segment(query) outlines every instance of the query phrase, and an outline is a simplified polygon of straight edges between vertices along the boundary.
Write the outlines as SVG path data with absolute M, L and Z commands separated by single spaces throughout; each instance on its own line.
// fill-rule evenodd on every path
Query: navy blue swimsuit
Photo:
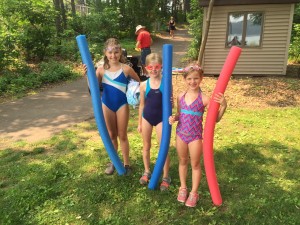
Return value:
M 145 104 L 143 112 L 143 118 L 149 122 L 152 126 L 155 126 L 161 122 L 162 122 L 162 90 L 163 86 L 161 82 L 159 89 L 151 89 L 150 84 L 150 77 L 146 82 L 146 83 Z

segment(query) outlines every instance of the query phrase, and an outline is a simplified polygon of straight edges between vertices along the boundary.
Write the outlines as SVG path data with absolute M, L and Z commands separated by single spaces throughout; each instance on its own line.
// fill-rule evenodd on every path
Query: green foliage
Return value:
M 46 53 L 47 48 L 54 33 L 53 31 L 54 25 L 54 12 L 50 4 L 51 1 L 34 0 L 22 1 L 15 1 L 17 0 L 10 1 L 4 0 L 0 7 L 1 21 L 0 25 L 1 29 L 0 36 L 0 41 L 1 45 L 5 46 L 0 53 L 0 70 L 13 67 L 20 62 L 17 61 L 37 59 L 42 60 Z
M 80 75 L 75 73 L 74 73 L 69 66 L 63 64 L 58 62 L 53 61 L 51 62 L 44 62 L 40 64 L 39 72 L 34 71 L 27 67 L 20 68 L 17 73 L 13 72 L 6 72 L 4 75 L 0 76 L 0 96 L 8 98 L 17 98 L 23 96 L 30 91 L 38 89 L 46 85 L 50 84 L 57 83 L 68 80 L 74 79 Z
M 118 37 L 120 29 L 119 22 L 121 18 L 120 13 L 118 8 L 105 8 L 101 14 L 95 15 L 94 16 L 93 20 L 89 21 L 90 23 L 90 35 L 91 41 L 98 43 L 102 43 L 103 42 L 110 37 Z
M 120 20 L 120 14 L 118 8 L 106 8 L 100 13 L 93 13 L 89 15 L 82 17 L 77 16 L 72 19 L 71 24 L 72 29 L 76 32 L 76 35 L 83 34 L 87 35 L 91 41 L 95 42 L 100 43 L 104 42 L 107 38 L 112 37 L 118 37 L 120 30 L 119 22 Z
M 41 71 L 39 77 L 43 84 L 49 84 L 58 82 L 63 81 L 69 80 L 73 75 L 72 71 L 71 71 L 70 67 L 64 65 L 58 62 L 53 61 L 48 63 L 46 62 L 44 62 L 40 64 L 40 69 Z
M 293 22 L 297 24 L 300 24 L 300 3 L 297 3 L 295 6 L 294 15 Z
M 25 50 L 26 60 L 30 60 L 37 57 L 39 60 L 43 60 L 46 53 L 47 47 L 49 46 L 51 38 L 54 37 L 55 32 L 53 19 L 55 14 L 51 7 L 43 1 L 39 1 L 27 1 L 23 2 L 20 6 L 22 7 L 20 11 L 20 19 L 23 25 L 19 28 L 23 30 L 23 34 L 20 42 Z
M 293 26 L 293 30 L 294 36 L 293 34 L 289 49 L 289 57 L 290 61 L 291 61 L 295 63 L 300 63 L 300 24 L 294 24 Z
M 61 40 L 59 45 L 55 44 L 52 43 L 47 49 L 46 55 L 47 53 L 47 58 L 51 58 L 50 59 L 57 56 L 57 55 L 59 51 L 59 57 L 61 60 L 72 61 L 76 62 L 80 57 L 79 52 L 76 41 L 73 34 L 72 38 L 64 38 Z
M 79 34 L 86 34 L 91 44 L 95 44 L 103 43 L 108 37 L 129 38 L 134 38 L 135 27 L 139 24 L 145 25 L 150 31 L 154 22 L 165 22 L 168 17 L 169 19 L 170 7 L 169 1 L 151 1 L 145 0 L 139 1 L 135 0 L 123 1 L 85 1 L 91 10 L 91 14 L 82 14 L 79 12 L 74 16 L 70 11 L 70 7 L 65 7 L 67 16 L 65 21 L 59 21 L 59 19 L 64 19 L 59 5 L 54 6 L 55 1 L 47 0 L 29 0 L 25 1 L 13 0 L 2 0 L 0 7 L 0 44 L 4 47 L 0 49 L 0 71 L 17 67 L 27 61 L 42 61 L 49 58 L 58 56 L 64 59 L 69 58 L 77 60 L 78 56 L 74 42 L 75 36 Z M 179 9 L 179 2 L 173 2 L 174 13 L 183 19 L 184 15 Z M 80 5 L 84 1 L 74 1 Z M 66 6 L 68 2 L 62 1 Z M 62 30 L 62 25 L 65 25 Z
M 300 168 L 296 166 L 300 159 L 300 130 L 295 128 L 300 122 L 300 108 L 284 108 L 254 109 L 234 108 L 227 111 L 222 120 L 216 127 L 214 145 L 214 153 L 216 169 L 223 200 L 223 205 L 219 207 L 212 205 L 211 199 L 202 162 L 202 176 L 200 188 L 200 200 L 196 208 L 190 209 L 177 202 L 176 198 L 179 185 L 177 152 L 174 147 L 174 136 L 172 137 L 170 151 L 171 162 L 170 173 L 172 181 L 169 191 L 149 190 L 147 186 L 141 186 L 138 181 L 144 169 L 141 150 L 142 146 L 141 137 L 136 131 L 138 110 L 131 110 L 130 115 L 129 130 L 130 154 L 134 172 L 129 177 L 116 175 L 108 176 L 103 172 L 108 160 L 108 156 L 99 135 L 94 121 L 80 123 L 70 129 L 66 130 L 46 141 L 34 144 L 22 143 L 14 143 L 11 147 L 0 150 L 0 224 L 148 224 L 280 224 L 295 225 L 300 221 L 299 209 L 300 205 L 299 192 L 299 178 Z M 154 134 L 152 138 L 153 143 L 151 151 L 151 169 L 153 168 L 159 147 Z M 284 132 L 278 133 L 284 127 Z M 176 127 L 173 126 L 173 135 Z M 192 183 L 188 182 L 189 188 Z
M 17 38 L 15 33 L 5 32 L 1 30 L 0 31 L 0 46 L 4 46 L 0 48 L 0 71 L 9 66 L 16 67 L 17 67 L 20 62 L 19 60 L 18 60 L 20 56 L 20 52 L 18 50 L 16 45 L 17 39 Z
M 191 12 L 187 14 L 187 20 L 189 23 L 189 32 L 192 36 L 193 38 L 191 43 L 187 54 L 189 58 L 196 60 L 198 56 L 199 49 L 200 49 L 202 34 L 202 28 L 203 14 L 203 10 L 204 9 L 199 6 L 199 1 L 197 0 L 191 0 Z

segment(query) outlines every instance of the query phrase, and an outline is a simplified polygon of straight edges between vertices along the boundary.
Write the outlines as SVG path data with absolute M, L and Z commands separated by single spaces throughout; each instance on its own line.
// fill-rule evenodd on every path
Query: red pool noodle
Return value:
M 203 145 L 203 149 L 204 165 L 208 184 L 213 203 L 219 207 L 222 203 L 222 198 L 220 192 L 215 170 L 213 151 L 213 146 L 214 130 L 218 113 L 219 108 L 220 104 L 213 100 L 213 96 L 217 93 L 224 93 L 228 83 L 231 75 L 234 69 L 239 57 L 241 53 L 241 48 L 233 46 L 230 50 L 222 69 L 214 90 L 212 97 L 210 101 L 206 119 L 204 130 Z

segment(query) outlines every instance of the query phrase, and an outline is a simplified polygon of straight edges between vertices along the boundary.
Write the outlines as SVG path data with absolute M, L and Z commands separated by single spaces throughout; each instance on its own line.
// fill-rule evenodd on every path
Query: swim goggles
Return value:
M 191 70 L 198 71 L 202 70 L 202 68 L 200 66 L 196 65 L 192 65 L 190 66 L 185 67 L 183 71 L 186 72 L 193 71 Z
M 106 51 L 111 51 L 120 50 L 121 46 L 119 45 L 116 45 L 112 46 L 108 46 L 106 49 Z
M 156 64 L 155 66 L 149 65 L 145 67 L 146 69 L 151 71 L 152 70 L 157 70 L 155 71 L 161 70 L 162 66 L 161 64 Z

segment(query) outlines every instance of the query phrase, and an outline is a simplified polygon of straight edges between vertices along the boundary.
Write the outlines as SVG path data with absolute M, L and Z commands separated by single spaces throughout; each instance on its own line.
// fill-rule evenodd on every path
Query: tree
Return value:
M 60 4 L 61 10 L 60 9 L 62 20 L 62 22 L 64 30 L 67 28 L 67 20 L 65 8 L 64 1 L 62 0 L 60 0 Z

